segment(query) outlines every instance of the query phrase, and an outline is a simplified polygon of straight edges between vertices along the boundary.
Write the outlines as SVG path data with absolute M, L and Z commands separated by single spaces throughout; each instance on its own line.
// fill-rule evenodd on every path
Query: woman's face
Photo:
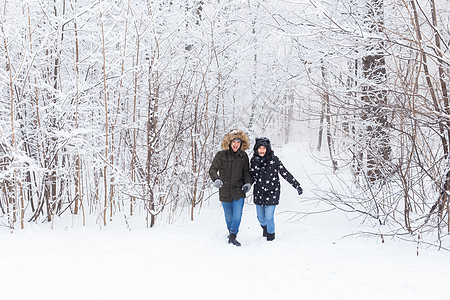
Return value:
M 258 148 L 258 152 L 259 156 L 263 157 L 266 153 L 267 149 L 265 146 L 259 146 Z

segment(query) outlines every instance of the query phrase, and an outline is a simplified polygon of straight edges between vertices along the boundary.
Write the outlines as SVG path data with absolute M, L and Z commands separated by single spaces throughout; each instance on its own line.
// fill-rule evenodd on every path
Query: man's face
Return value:
M 235 152 L 239 149 L 241 144 L 239 140 L 233 140 L 231 143 L 231 147 L 233 151 L 234 152 Z

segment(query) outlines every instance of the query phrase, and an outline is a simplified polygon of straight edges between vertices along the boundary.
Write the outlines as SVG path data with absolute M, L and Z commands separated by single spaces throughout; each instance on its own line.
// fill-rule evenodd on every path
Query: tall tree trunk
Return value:
M 109 125 L 108 104 L 108 95 L 106 79 L 106 47 L 104 27 L 103 20 L 103 12 L 100 12 L 101 32 L 102 46 L 103 68 L 103 89 L 104 99 L 105 121 L 105 144 L 104 165 L 103 169 L 104 189 L 104 210 L 103 215 L 104 225 L 106 226 L 107 211 L 108 205 L 110 205 L 111 213 L 110 219 L 112 216 L 112 203 L 108 203 L 108 171 L 107 167 L 109 142 L 109 128 L 108 123 Z
M 362 100 L 365 106 L 362 118 L 367 122 L 366 131 L 368 139 L 366 146 L 367 148 L 367 177 L 371 183 L 383 179 L 383 164 L 389 160 L 390 152 L 390 144 L 388 132 L 387 113 L 385 109 L 387 104 L 387 99 L 385 87 L 386 77 L 385 55 L 382 42 L 378 40 L 369 40 L 369 44 L 366 48 L 368 55 L 363 58 L 362 63 L 363 75 L 366 82 L 362 88 Z M 384 4 L 383 0 L 372 0 L 367 2 L 368 13 L 366 18 L 370 33 L 376 35 L 382 32 L 384 21 L 383 9 Z
M 419 19 L 419 14 L 423 10 L 418 8 L 417 0 L 411 0 L 411 4 L 413 16 L 413 22 L 416 33 L 417 41 L 417 46 L 420 52 L 421 64 L 425 78 L 430 97 L 432 101 L 434 109 L 437 115 L 450 115 L 450 110 L 448 96 L 447 82 L 448 78 L 443 67 L 445 63 L 442 56 L 441 45 L 441 38 L 437 30 L 439 26 L 436 11 L 436 4 L 434 0 L 430 0 L 431 19 L 429 19 L 429 26 L 433 29 L 435 51 L 437 59 L 436 61 L 439 78 L 436 81 L 429 72 L 432 67 L 428 66 L 433 63 L 434 59 L 429 62 L 427 53 L 422 44 L 426 42 L 422 36 L 422 24 Z M 450 231 L 450 222 L 449 199 L 448 194 L 450 190 L 450 170 L 447 170 L 443 178 L 442 191 L 441 189 L 440 198 L 433 208 L 436 207 L 439 215 L 442 217 L 445 211 L 447 214 L 447 231 Z M 450 162 L 450 152 L 449 146 L 450 130 L 450 121 L 446 120 L 441 120 L 438 124 L 438 128 L 436 129 L 439 133 L 443 154 L 446 160 Z
M 150 220 L 149 228 L 155 226 L 156 219 L 154 214 L 155 204 L 155 199 L 153 190 L 154 182 L 152 178 L 157 175 L 152 173 L 153 164 L 155 159 L 154 155 L 155 151 L 157 135 L 157 116 L 159 93 L 159 71 L 153 68 L 155 61 L 159 60 L 159 45 L 157 39 L 155 48 L 151 56 L 146 57 L 149 66 L 148 71 L 148 91 L 147 116 L 147 142 L 146 173 L 145 198 L 147 210 L 147 222 Z
M 14 88 L 14 84 L 12 70 L 11 60 L 8 49 L 8 44 L 6 40 L 6 36 L 4 30 L 3 25 L 0 24 L 1 28 L 6 55 L 7 63 L 7 70 L 9 74 L 9 83 L 10 105 L 10 119 L 11 139 L 12 151 L 17 152 L 17 149 L 15 133 L 15 109 Z M 5 182 L 8 201 L 7 199 L 8 210 L 11 203 L 13 207 L 11 221 L 11 227 L 14 228 L 16 208 L 18 199 L 17 196 L 17 168 L 14 167 L 14 171 L 13 175 L 11 179 L 6 179 Z M 11 161 L 14 165 L 14 159 L 11 155 L 7 155 L 12 157 Z M 15 156 L 16 153 L 11 153 Z
M 74 23 L 75 47 L 75 83 L 76 94 L 75 99 L 75 127 L 77 131 L 79 127 L 78 121 L 79 115 L 79 101 L 80 97 L 79 90 L 79 50 L 78 29 L 78 25 L 76 17 Z M 80 204 L 82 207 L 81 190 L 81 168 L 80 157 L 78 149 L 77 149 L 75 165 L 76 170 L 75 171 L 75 196 L 73 212 L 76 216 L 78 214 L 79 206 Z M 77 0 L 74 0 L 74 4 L 72 4 L 72 9 L 76 16 L 77 12 Z M 83 220 L 83 226 L 85 223 Z
M 331 116 L 330 93 L 328 89 L 328 81 L 325 67 L 322 63 L 321 67 L 321 71 L 323 80 L 324 88 L 322 94 L 323 110 L 322 114 L 325 114 L 326 126 L 327 130 L 326 134 L 329 153 L 333 168 L 333 171 L 337 171 L 338 167 L 338 164 L 334 157 L 335 150 L 334 147 L 334 142 L 331 130 L 332 124 Z M 322 134 L 322 132 L 319 133 Z

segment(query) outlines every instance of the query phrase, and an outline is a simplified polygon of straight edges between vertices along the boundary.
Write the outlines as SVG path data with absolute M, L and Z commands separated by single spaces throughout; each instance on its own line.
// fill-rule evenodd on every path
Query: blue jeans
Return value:
M 241 198 L 237 200 L 231 200 L 233 201 L 229 203 L 227 202 L 222 202 L 222 206 L 224 211 L 225 218 L 228 230 L 231 233 L 237 234 L 238 233 L 242 215 L 243 211 L 244 202 L 244 198 Z
M 266 206 L 256 205 L 257 214 L 257 218 L 261 226 L 267 226 L 267 232 L 273 234 L 271 233 L 275 233 L 274 213 L 276 206 L 277 205 L 268 205 Z

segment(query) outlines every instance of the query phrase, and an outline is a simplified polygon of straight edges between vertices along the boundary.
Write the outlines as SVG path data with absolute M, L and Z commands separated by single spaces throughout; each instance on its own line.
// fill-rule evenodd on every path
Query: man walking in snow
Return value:
M 244 152 L 249 148 L 250 144 L 248 136 L 242 131 L 238 130 L 233 130 L 226 134 L 222 142 L 222 150 L 216 154 L 209 170 L 209 174 L 215 187 L 219 189 L 219 196 L 224 212 L 227 227 L 229 232 L 228 243 L 238 246 L 242 246 L 236 238 L 241 221 L 245 195 L 251 189 L 252 179 L 249 170 L 249 160 L 248 155 Z

